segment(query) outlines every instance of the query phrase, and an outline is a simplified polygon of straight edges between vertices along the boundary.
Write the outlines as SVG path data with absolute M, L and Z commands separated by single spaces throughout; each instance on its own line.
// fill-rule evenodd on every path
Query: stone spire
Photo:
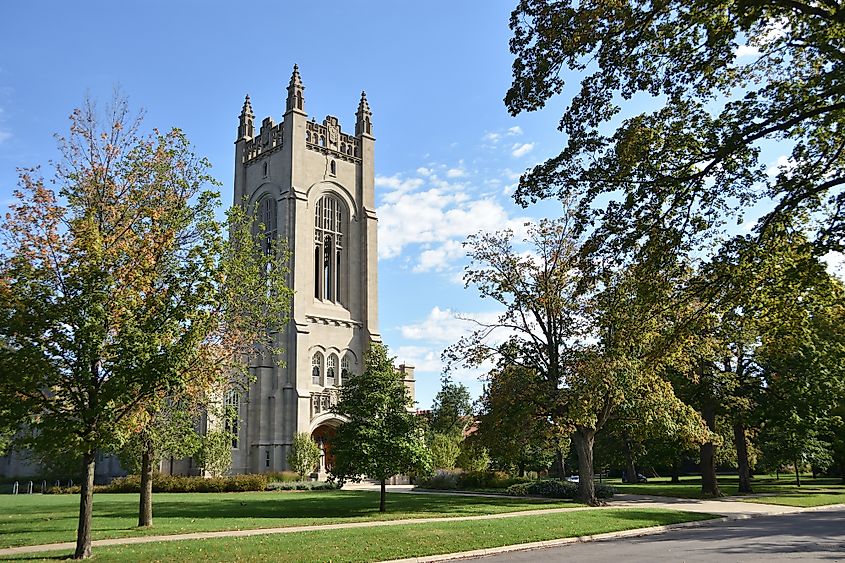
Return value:
M 304 100 L 303 95 L 304 87 L 302 84 L 298 68 L 298 67 L 295 63 L 289 84 L 287 88 L 286 112 L 293 110 L 297 110 L 304 113 Z
M 371 136 L 372 134 L 372 127 L 371 120 L 372 114 L 364 91 L 361 92 L 361 97 L 356 115 L 356 137 L 365 134 Z
M 251 105 L 249 96 L 247 93 L 239 120 L 238 137 L 239 139 L 246 138 L 252 138 L 254 135 L 254 114 Z

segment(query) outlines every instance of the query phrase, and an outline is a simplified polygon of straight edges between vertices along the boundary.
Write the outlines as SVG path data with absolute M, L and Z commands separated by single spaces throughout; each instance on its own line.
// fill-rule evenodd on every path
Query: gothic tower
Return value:
M 308 432 L 326 447 L 323 466 L 331 465 L 330 440 L 339 421 L 329 411 L 345 378 L 362 370 L 364 353 L 371 341 L 380 341 L 377 317 L 377 225 L 374 190 L 374 142 L 370 109 L 364 92 L 359 102 L 354 135 L 343 131 L 337 118 L 329 115 L 320 123 L 306 115 L 304 89 L 298 69 L 295 65 L 288 87 L 283 118 L 277 125 L 271 117 L 264 118 L 256 134 L 251 103 L 248 95 L 241 111 L 235 150 L 234 200 L 256 210 L 269 235 L 285 239 L 291 254 L 290 277 L 294 294 L 290 325 L 280 337 L 284 353 L 282 366 L 268 360 L 252 366 L 254 379 L 244 397 L 227 397 L 229 404 L 239 404 L 238 439 L 233 442 L 233 473 L 286 470 L 286 456 L 295 432 Z M 412 371 L 405 378 L 413 381 Z

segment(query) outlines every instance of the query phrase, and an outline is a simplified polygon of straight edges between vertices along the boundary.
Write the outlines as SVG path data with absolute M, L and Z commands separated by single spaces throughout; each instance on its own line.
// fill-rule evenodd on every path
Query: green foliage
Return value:
M 54 166 L 53 178 L 45 183 L 37 169 L 22 169 L 19 189 L 1 228 L 5 247 L 0 270 L 0 417 L 15 416 L 11 423 L 27 425 L 29 432 L 20 435 L 50 451 L 78 453 L 85 471 L 76 557 L 90 556 L 91 483 L 98 450 L 109 450 L 122 441 L 124 433 L 142 427 L 131 420 L 159 400 L 183 393 L 200 395 L 244 370 L 243 358 L 254 351 L 273 348 L 274 334 L 285 325 L 290 293 L 284 284 L 286 256 L 279 252 L 262 253 L 243 210 L 233 210 L 226 225 L 218 220 L 219 194 L 206 188 L 217 183 L 208 173 L 209 162 L 194 155 L 185 134 L 177 129 L 145 135 L 140 132 L 140 119 L 130 119 L 126 100 L 116 99 L 104 118 L 99 118 L 92 102 L 72 112 L 70 136 L 58 138 L 62 157 Z
M 281 491 L 296 490 L 318 491 L 323 490 L 333 490 L 341 488 L 343 484 L 333 481 L 284 481 L 282 482 L 273 482 L 268 485 L 267 490 L 277 490 Z
M 118 451 L 121 466 L 129 472 L 135 474 L 140 473 L 142 455 L 150 450 L 160 459 L 171 457 L 179 459 L 195 455 L 202 444 L 202 438 L 196 430 L 198 422 L 195 413 L 179 402 L 171 401 L 155 409 L 149 409 L 135 420 L 140 423 L 137 430 L 124 434 L 122 444 Z
M 454 435 L 436 433 L 431 435 L 428 441 L 428 448 L 431 454 L 432 466 L 435 469 L 453 469 L 462 450 L 461 443 Z
M 219 477 L 183 476 L 174 476 L 159 474 L 153 474 L 153 492 L 172 493 L 193 493 L 263 491 L 268 488 L 268 477 L 263 474 L 250 474 Z M 138 493 L 140 489 L 140 477 L 136 475 L 131 475 L 126 477 L 114 479 L 109 485 L 99 487 L 97 492 L 104 493 Z
M 384 480 L 394 475 L 412 471 L 424 474 L 430 470 L 431 459 L 424 442 L 419 419 L 412 411 L 413 403 L 384 346 L 379 344 L 372 344 L 366 358 L 366 367 L 364 372 L 348 379 L 342 388 L 340 400 L 334 412 L 346 420 L 337 432 L 332 445 L 335 458 L 332 474 L 339 479 L 359 479 L 364 476 L 379 480 Z
M 487 470 L 490 465 L 490 457 L 486 448 L 474 440 L 464 440 L 460 445 L 460 453 L 456 460 L 456 465 L 468 472 L 479 472 Z
M 449 376 L 445 375 L 441 381 L 441 388 L 435 397 L 431 412 L 430 430 L 437 434 L 454 436 L 460 439 L 465 426 L 472 420 L 472 404 L 469 391 L 463 384 L 453 382 Z
M 305 476 L 313 471 L 319 462 L 321 454 L 320 447 L 311 437 L 309 433 L 297 433 L 294 437 L 289 454 L 287 458 L 288 466 L 298 474 L 300 480 L 304 480 Z
M 565 481 L 546 479 L 542 480 L 514 484 L 508 487 L 507 494 L 514 496 L 539 496 L 549 498 L 558 498 L 575 499 L 578 493 L 578 488 L 577 484 Z M 603 499 L 612 497 L 617 492 L 614 487 L 602 483 L 596 485 L 596 496 Z
M 843 64 L 841 54 L 843 31 L 839 5 L 786 2 L 765 3 L 707 2 L 568 1 L 521 0 L 512 14 L 513 83 L 504 100 L 511 114 L 535 110 L 563 91 L 570 71 L 580 72 L 581 88 L 573 92 L 559 124 L 568 141 L 563 151 L 522 177 L 514 198 L 523 203 L 550 196 L 577 201 L 581 225 L 598 224 L 592 240 L 634 248 L 644 239 L 673 237 L 673 245 L 681 249 L 698 234 L 717 230 L 730 218 L 741 220 L 745 211 L 764 198 L 773 198 L 776 207 L 758 225 L 759 232 L 777 230 L 803 214 L 816 216 L 814 244 L 822 248 L 842 248 L 845 157 L 841 132 L 845 116 L 839 82 Z M 762 143 L 776 142 L 790 150 L 789 163 L 771 178 L 760 160 Z M 656 109 L 618 121 L 621 102 L 648 95 Z M 736 46 L 745 43 L 749 54 L 740 56 Z
M 484 470 L 478 471 L 463 471 L 459 470 L 451 471 L 438 470 L 431 476 L 420 480 L 418 484 L 421 488 L 445 490 L 503 489 L 517 483 L 527 482 L 528 478 L 520 477 L 514 477 L 505 472 Z
M 195 460 L 199 467 L 209 474 L 215 477 L 223 475 L 230 469 L 232 462 L 232 435 L 224 431 L 209 431 L 202 437 L 200 446 L 196 453 Z

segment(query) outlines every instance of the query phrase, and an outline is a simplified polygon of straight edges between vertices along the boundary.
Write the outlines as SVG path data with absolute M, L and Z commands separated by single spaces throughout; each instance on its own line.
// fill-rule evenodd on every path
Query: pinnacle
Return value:
M 253 112 L 252 109 L 249 95 L 248 94 L 245 96 L 245 100 L 244 102 L 242 111 L 242 115 L 246 115 L 253 116 Z
M 300 76 L 298 66 L 297 64 L 294 64 L 292 73 L 290 81 L 290 86 L 302 87 L 301 77 Z

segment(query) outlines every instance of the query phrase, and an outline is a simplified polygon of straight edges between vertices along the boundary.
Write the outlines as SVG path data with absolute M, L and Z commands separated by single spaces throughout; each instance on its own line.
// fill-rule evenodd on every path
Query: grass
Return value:
M 812 507 L 836 504 L 845 504 L 845 490 L 841 490 L 836 492 L 822 490 L 806 491 L 807 490 L 784 495 L 768 495 L 756 497 L 750 497 L 739 499 L 746 502 L 802 507 Z
M 759 475 L 752 480 L 752 487 L 756 495 L 761 493 L 783 495 L 793 499 L 803 498 L 813 498 L 822 493 L 845 494 L 845 486 L 838 478 L 820 478 L 802 477 L 802 487 L 797 487 L 794 480 L 786 477 L 778 479 L 772 475 Z M 680 483 L 672 484 L 669 478 L 649 478 L 649 483 L 637 484 L 622 484 L 618 478 L 604 481 L 616 487 L 621 493 L 641 494 L 685 498 L 702 498 L 700 476 L 683 476 Z M 738 479 L 736 475 L 718 475 L 720 490 L 727 496 L 738 495 Z M 769 502 L 768 499 L 779 498 L 775 496 L 754 498 L 754 502 Z M 806 506 L 816 506 L 811 503 Z M 794 506 L 805 506 L 800 504 Z
M 378 493 L 365 491 L 321 491 L 315 492 L 191 493 L 158 493 L 153 496 L 154 510 L 154 527 L 150 529 L 137 529 L 138 494 L 96 494 L 94 499 L 93 540 L 134 536 L 324 524 L 359 521 L 482 515 L 545 508 L 579 506 L 571 501 L 547 501 L 503 497 L 493 498 L 451 495 L 387 494 L 387 514 L 378 513 Z M 36 495 L 0 495 L 0 547 L 44 544 L 75 540 L 79 495 Z
M 94 548 L 95 561 L 269 561 L 304 562 L 314 561 L 359 562 L 423 556 L 594 534 L 715 518 L 711 515 L 652 509 L 603 509 L 501 519 L 350 529 L 206 540 L 191 540 Z M 34 554 L 13 559 L 43 560 L 46 554 Z M 67 555 L 57 553 L 46 557 L 57 559 Z

